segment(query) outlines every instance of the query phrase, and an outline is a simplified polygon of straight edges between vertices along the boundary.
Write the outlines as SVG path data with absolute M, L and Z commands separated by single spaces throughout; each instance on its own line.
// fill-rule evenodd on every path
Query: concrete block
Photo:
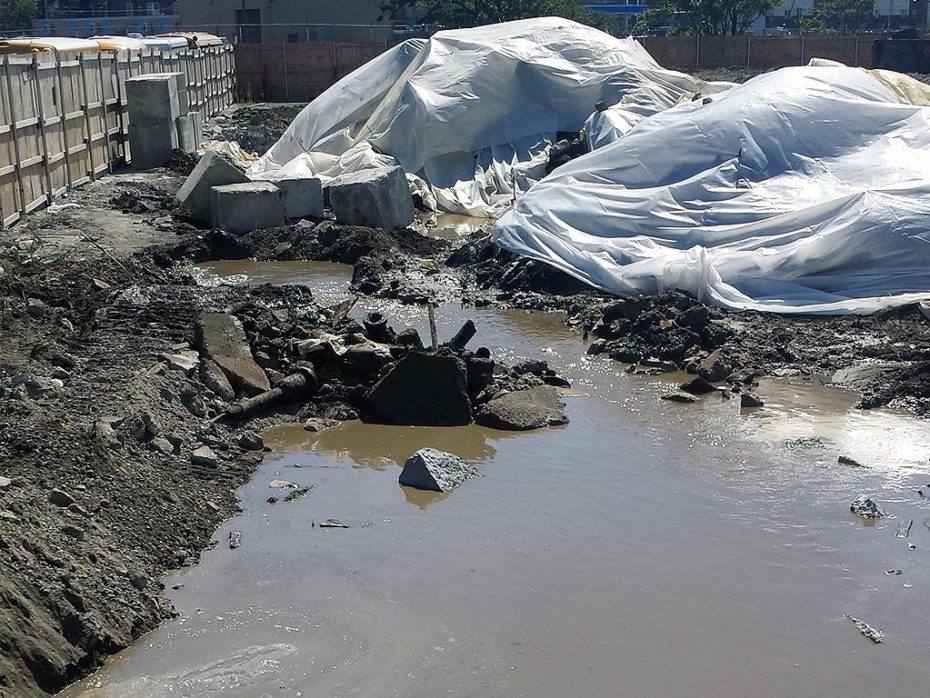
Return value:
M 181 113 L 176 78 L 171 74 L 150 74 L 130 78 L 125 81 L 130 123 L 138 125 L 153 124 L 173 124 Z
M 146 125 L 130 124 L 128 129 L 132 166 L 136 169 L 144 170 L 163 166 L 170 160 L 173 150 L 178 147 L 178 135 L 174 123 L 169 124 L 150 124 Z
M 179 204 L 184 207 L 194 216 L 205 223 L 212 224 L 212 187 L 250 182 L 247 176 L 228 160 L 218 153 L 206 153 L 200 160 L 195 168 L 182 185 L 176 196 Z
M 323 192 L 321 180 L 317 178 L 301 178 L 297 179 L 284 179 L 273 182 L 284 194 L 285 215 L 287 219 L 302 218 L 322 218 L 324 214 Z
M 212 187 L 213 227 L 235 233 L 243 233 L 258 229 L 269 228 L 283 225 L 285 221 L 283 193 L 279 188 L 269 182 L 253 182 Z
M 163 75 L 170 76 L 175 79 L 178 95 L 180 115 L 188 114 L 190 110 L 190 105 L 186 74 L 179 72 L 173 72 L 171 73 L 161 73 L 158 75 Z
M 342 223 L 390 229 L 409 225 L 414 219 L 414 207 L 404 172 L 400 167 L 383 167 L 368 169 L 338 177 L 328 187 L 330 199 L 337 221 Z
M 178 133 L 179 147 L 186 153 L 192 154 L 196 152 L 200 145 L 202 140 L 202 120 L 200 111 L 196 111 L 183 114 L 175 121 Z

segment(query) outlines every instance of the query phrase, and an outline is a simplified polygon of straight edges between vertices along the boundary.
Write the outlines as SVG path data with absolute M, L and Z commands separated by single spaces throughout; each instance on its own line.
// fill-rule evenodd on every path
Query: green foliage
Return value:
M 448 28 L 470 27 L 540 16 L 559 16 L 585 23 L 600 25 L 611 20 L 600 18 L 579 5 L 577 0 L 377 0 L 384 17 L 400 16 L 407 7 L 415 6 L 420 12 L 420 21 L 424 24 Z
M 652 31 L 671 20 L 676 29 L 676 33 L 710 35 L 741 34 L 748 30 L 757 19 L 767 13 L 778 4 L 776 0 L 668 0 L 643 14 L 636 24 L 636 33 Z
M 37 0 L 0 0 L 0 31 L 8 32 L 29 30 L 32 20 L 38 16 Z
M 802 21 L 802 26 L 805 32 L 813 34 L 838 34 L 857 33 L 868 26 L 872 19 L 872 0 L 819 0 L 815 5 L 810 15 Z

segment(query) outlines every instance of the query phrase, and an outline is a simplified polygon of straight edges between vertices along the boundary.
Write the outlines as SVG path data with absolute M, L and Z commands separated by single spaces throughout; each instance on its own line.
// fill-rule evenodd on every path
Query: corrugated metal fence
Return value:
M 64 192 L 97 177 L 118 163 L 132 161 L 128 141 L 128 117 L 124 83 L 128 77 L 155 72 L 184 72 L 187 76 L 191 108 L 210 116 L 235 102 L 236 80 L 233 50 L 228 46 L 180 51 L 109 52 L 72 54 L 36 53 L 29 55 L 3 54 L 0 78 L 0 222 L 5 226 L 12 224 L 24 214 L 51 203 Z

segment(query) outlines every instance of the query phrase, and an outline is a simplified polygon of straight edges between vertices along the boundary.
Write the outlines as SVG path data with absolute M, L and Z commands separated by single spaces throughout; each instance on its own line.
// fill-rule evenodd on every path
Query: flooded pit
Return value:
M 66 696 L 542 696 L 773 696 L 922 695 L 930 678 L 928 618 L 930 507 L 915 491 L 930 482 L 930 433 L 926 423 L 888 411 L 856 412 L 853 396 L 801 378 L 765 382 L 759 391 L 767 406 L 750 412 L 715 395 L 694 406 L 659 401 L 678 377 L 627 375 L 620 364 L 584 356 L 587 343 L 558 316 L 444 306 L 437 311 L 441 338 L 450 336 L 468 316 L 479 325 L 476 341 L 503 359 L 544 358 L 572 381 L 579 395 L 566 398 L 570 425 L 521 435 L 481 428 L 404 428 L 350 423 L 316 434 L 281 426 L 265 434 L 274 451 L 239 493 L 244 513 L 223 525 L 199 566 L 165 580 L 180 618 L 159 628 Z M 422 445 L 452 451 L 476 463 L 482 475 L 448 496 L 411 491 L 397 484 L 401 462 Z M 344 298 L 348 282 L 345 268 L 320 264 L 261 272 L 249 262 L 234 262 L 216 271 L 279 283 L 308 282 L 322 303 Z M 425 313 L 419 308 L 365 300 L 353 311 L 358 317 L 376 307 L 397 327 L 415 326 L 426 336 Z M 867 527 L 847 510 L 859 491 L 871 495 L 898 517 Z M 274 478 L 314 488 L 293 502 L 268 503 Z M 886 633 L 885 644 L 872 645 L 842 614 L 857 616 Z M 231 551 L 224 542 L 233 529 L 242 533 L 242 547 Z M 335 518 L 350 528 L 321 530 L 316 523 Z M 901 522 L 915 521 L 907 540 L 894 537 Z M 851 456 L 867 467 L 840 466 L 837 455 Z

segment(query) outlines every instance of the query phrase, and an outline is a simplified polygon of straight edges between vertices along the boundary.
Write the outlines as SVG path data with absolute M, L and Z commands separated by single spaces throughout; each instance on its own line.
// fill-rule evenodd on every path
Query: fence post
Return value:
M 8 54 L 4 54 L 3 59 L 5 78 L 6 82 L 11 124 L 10 125 L 13 144 L 18 185 L 20 196 L 20 211 L 25 211 L 27 204 L 25 197 L 25 192 L 22 173 L 22 163 L 19 139 L 19 130 L 17 124 L 17 116 L 15 106 L 15 102 Z
M 855 38 L 854 61 L 854 67 L 859 67 L 859 37 L 857 34 Z
M 804 66 L 805 62 L 805 38 L 802 34 L 801 39 L 801 48 L 800 65 Z
M 87 135 L 87 152 L 90 171 L 89 172 L 90 179 L 94 180 L 96 176 L 96 171 L 93 149 L 93 136 L 92 125 L 90 117 L 89 96 L 85 67 L 85 58 L 83 53 L 80 53 L 78 58 L 82 87 L 82 109 L 84 113 L 85 128 Z
M 694 38 L 696 39 L 695 44 L 695 69 L 698 69 L 700 65 L 700 41 L 701 35 L 699 34 Z
M 57 51 L 55 53 L 55 65 L 58 96 L 58 107 L 61 129 L 61 141 L 65 164 L 66 186 L 70 191 L 74 178 L 72 172 L 70 151 L 68 135 L 68 131 L 67 110 L 65 104 L 62 75 L 61 72 L 61 54 Z
M 751 66 L 751 41 L 752 35 L 747 33 L 746 38 L 746 66 L 748 70 Z
M 285 97 L 285 101 L 288 102 L 290 101 L 289 96 L 289 81 L 288 76 L 287 53 L 287 43 L 282 44 L 283 52 L 283 71 L 284 77 Z
M 124 86 L 120 79 L 118 53 L 114 53 L 112 62 L 115 79 L 117 106 L 118 139 L 119 151 L 124 162 L 128 164 L 129 160 L 126 155 L 126 120 L 123 105 L 123 90 Z M 128 74 L 132 78 L 132 56 L 130 52 L 128 55 Z M 110 169 L 112 174 L 112 161 Z
M 33 87 L 35 94 L 37 109 L 37 116 L 43 150 L 43 163 L 45 171 L 47 191 L 46 195 L 47 199 L 47 203 L 51 204 L 54 200 L 54 195 L 51 176 L 47 135 L 45 120 L 45 115 L 40 82 L 40 77 L 38 55 L 34 53 L 33 56 L 32 67 L 34 74 Z

